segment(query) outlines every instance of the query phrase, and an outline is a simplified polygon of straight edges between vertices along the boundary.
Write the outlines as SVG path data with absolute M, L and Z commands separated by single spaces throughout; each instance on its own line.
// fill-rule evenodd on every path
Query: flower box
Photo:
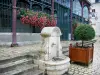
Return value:
M 93 55 L 94 47 L 92 47 L 82 48 L 69 46 L 69 55 L 71 62 L 73 61 L 74 62 L 78 62 L 88 64 L 93 61 Z

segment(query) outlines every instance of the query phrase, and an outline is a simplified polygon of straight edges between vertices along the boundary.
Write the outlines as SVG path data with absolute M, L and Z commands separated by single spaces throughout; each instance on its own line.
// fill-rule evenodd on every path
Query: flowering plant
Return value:
M 51 15 L 41 12 L 34 12 L 31 10 L 25 10 L 24 9 L 20 10 L 20 14 L 19 12 L 21 18 L 20 19 L 23 24 L 28 24 L 32 26 L 37 26 L 41 29 L 45 27 L 54 26 L 56 26 L 56 22 L 55 17 L 54 19 Z

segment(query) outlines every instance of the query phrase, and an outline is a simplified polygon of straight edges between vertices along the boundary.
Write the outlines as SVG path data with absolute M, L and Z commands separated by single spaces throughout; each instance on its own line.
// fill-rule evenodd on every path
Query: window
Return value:
M 95 0 L 95 2 L 100 2 L 100 0 Z
M 95 17 L 95 14 L 93 12 L 92 17 Z
M 66 0 L 61 0 L 61 3 L 64 3 L 62 4 L 66 3 Z
M 92 12 L 95 12 L 95 9 L 92 9 Z
M 95 9 L 92 9 L 92 17 L 95 17 Z
M 12 15 L 11 17 L 12 11 L 10 8 L 11 8 L 10 4 L 11 5 L 9 0 L 5 1 L 6 0 L 1 0 L 0 4 L 1 2 L 0 7 L 1 7 L 0 10 L 0 27 L 6 27 L 4 28 L 11 27 L 11 19 Z

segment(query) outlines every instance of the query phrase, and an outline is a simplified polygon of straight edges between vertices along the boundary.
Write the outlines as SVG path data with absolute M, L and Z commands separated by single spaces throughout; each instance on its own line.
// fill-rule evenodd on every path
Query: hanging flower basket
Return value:
M 35 15 L 29 18 L 30 22 L 29 24 L 33 26 L 36 26 L 38 22 L 38 17 L 39 16 Z
M 24 10 L 24 9 L 20 11 L 20 16 L 21 18 L 20 19 L 23 24 L 27 24 L 32 26 L 36 26 L 40 28 L 41 29 L 43 29 L 45 27 L 56 26 L 56 22 L 55 17 L 54 19 L 51 15 L 41 12 L 34 12 L 31 10 Z

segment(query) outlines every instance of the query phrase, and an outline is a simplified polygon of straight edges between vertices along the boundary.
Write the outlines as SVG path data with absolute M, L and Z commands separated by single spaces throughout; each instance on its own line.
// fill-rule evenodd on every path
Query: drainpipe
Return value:
M 83 24 L 83 12 L 84 4 L 82 0 L 82 10 L 81 10 L 82 22 Z
M 18 44 L 16 42 L 16 0 L 12 0 L 12 42 L 11 47 L 18 46 Z
M 52 19 L 54 16 L 54 0 L 52 0 L 52 9 L 51 13 L 52 15 Z
M 90 6 L 88 6 L 88 22 L 89 24 L 90 16 L 89 18 L 90 12 Z
M 73 10 L 73 0 L 70 0 L 70 30 L 71 36 L 71 40 L 73 40 L 73 33 L 72 22 Z

